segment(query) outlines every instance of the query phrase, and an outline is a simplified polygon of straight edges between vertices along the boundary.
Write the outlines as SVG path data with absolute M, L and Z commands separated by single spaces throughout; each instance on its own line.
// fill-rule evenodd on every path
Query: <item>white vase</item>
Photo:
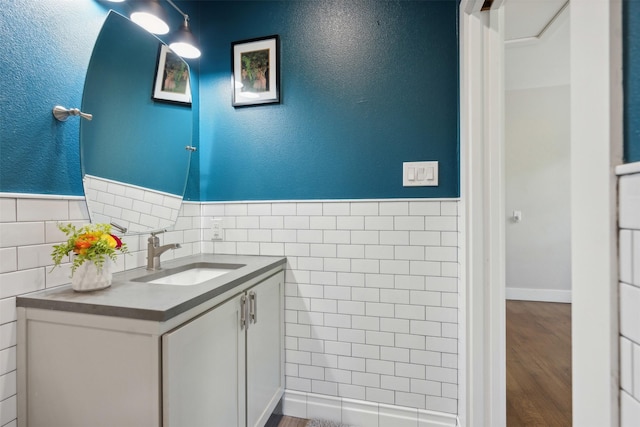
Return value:
M 78 267 L 72 276 L 72 287 L 75 291 L 82 292 L 92 291 L 106 288 L 110 286 L 112 281 L 112 262 L 108 257 L 100 269 L 91 261 L 86 261 Z

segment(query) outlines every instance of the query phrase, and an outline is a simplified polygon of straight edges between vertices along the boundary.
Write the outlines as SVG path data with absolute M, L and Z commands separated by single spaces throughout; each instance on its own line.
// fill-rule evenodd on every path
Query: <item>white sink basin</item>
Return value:
M 187 270 L 146 282 L 148 283 L 163 284 L 170 285 L 187 286 L 199 284 L 212 279 L 223 275 L 234 270 L 228 269 L 200 268 L 195 268 L 193 269 Z
M 240 264 L 226 264 L 204 263 L 196 263 L 160 271 L 155 274 L 146 275 L 132 280 L 154 284 L 172 285 L 179 286 L 190 286 L 200 284 L 212 279 L 222 276 L 234 270 L 244 266 Z

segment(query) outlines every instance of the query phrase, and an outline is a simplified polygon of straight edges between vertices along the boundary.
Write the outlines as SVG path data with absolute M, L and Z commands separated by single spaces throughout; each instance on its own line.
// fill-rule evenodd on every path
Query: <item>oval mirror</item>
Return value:
M 93 121 L 82 120 L 80 127 L 80 147 L 83 182 L 91 222 L 114 223 L 133 233 L 157 230 L 175 225 L 186 185 L 191 154 L 192 115 L 189 66 L 169 50 L 159 39 L 118 13 L 110 10 L 95 44 L 87 72 L 81 110 L 93 115 Z

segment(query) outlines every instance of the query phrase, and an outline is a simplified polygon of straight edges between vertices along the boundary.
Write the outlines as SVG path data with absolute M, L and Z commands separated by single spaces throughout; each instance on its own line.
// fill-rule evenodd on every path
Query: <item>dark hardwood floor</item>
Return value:
M 279 427 L 305 427 L 307 424 L 309 420 L 292 417 L 284 416 L 280 422 L 278 426 Z
M 264 427 L 305 427 L 309 420 L 292 417 L 288 416 L 284 416 L 279 414 L 272 414 Z
M 507 427 L 528 426 L 563 427 L 572 425 L 571 377 L 571 304 L 519 301 L 506 301 L 507 417 Z

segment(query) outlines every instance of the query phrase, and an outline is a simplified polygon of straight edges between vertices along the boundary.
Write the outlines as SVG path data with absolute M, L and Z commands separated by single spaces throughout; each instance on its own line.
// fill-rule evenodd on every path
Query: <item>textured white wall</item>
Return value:
M 570 182 L 570 145 L 569 26 L 568 11 L 545 37 L 534 43 L 507 45 L 505 54 L 506 68 L 505 131 L 506 187 L 506 297 L 512 299 L 519 299 L 569 302 L 571 297 Z M 510 218 L 514 210 L 522 211 L 522 221 L 516 224 Z
M 569 86 L 552 87 L 507 91 L 506 100 L 506 280 L 507 298 L 560 301 L 568 301 L 570 297 L 571 282 L 570 253 L 570 183 Z M 522 211 L 522 222 L 515 223 L 508 218 L 514 209 Z

